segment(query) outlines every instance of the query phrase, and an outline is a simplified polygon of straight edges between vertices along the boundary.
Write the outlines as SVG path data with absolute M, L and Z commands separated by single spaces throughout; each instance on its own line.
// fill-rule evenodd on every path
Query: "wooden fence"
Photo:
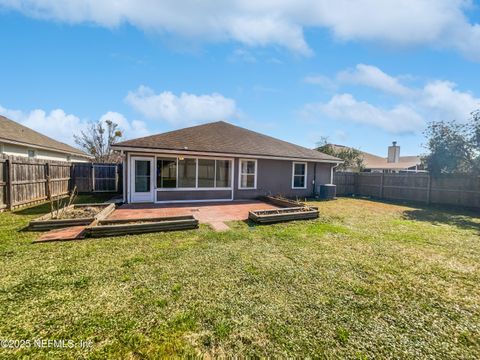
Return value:
M 76 163 L 72 165 L 72 172 L 73 186 L 77 186 L 78 192 L 119 192 L 122 188 L 122 164 L 103 164 L 81 163 Z
M 82 163 L 74 163 L 29 159 L 21 157 L 15 157 L 0 155 L 0 210 L 7 209 L 13 209 L 38 203 L 61 196 L 67 195 L 79 180 L 74 173 L 75 168 L 78 164 L 85 165 Z M 118 175 L 121 177 L 122 172 L 116 166 L 114 171 L 116 180 L 114 182 L 115 185 L 113 193 L 122 188 L 117 186 L 121 181 Z M 112 181 L 102 180 L 96 187 L 104 186 L 104 190 L 112 189 Z M 91 192 L 95 190 L 95 187 L 87 187 L 80 192 Z M 112 164 L 105 164 L 108 168 L 107 172 L 111 173 Z M 102 164 L 95 164 L 98 169 L 102 169 Z M 85 164 L 91 168 L 93 164 Z
M 460 206 L 472 208 L 480 208 L 480 177 L 459 175 L 443 175 L 435 177 L 427 173 L 406 173 L 394 174 L 372 173 L 355 173 L 337 172 L 334 176 L 334 182 L 337 186 L 337 195 L 352 195 L 365 196 L 382 199 L 395 200 L 401 200 L 421 202 L 428 204 L 438 204 Z

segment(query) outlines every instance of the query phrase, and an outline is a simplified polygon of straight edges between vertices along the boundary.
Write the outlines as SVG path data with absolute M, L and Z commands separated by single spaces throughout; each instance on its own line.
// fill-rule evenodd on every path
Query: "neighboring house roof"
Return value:
M 219 121 L 168 132 L 151 136 L 134 139 L 118 143 L 113 147 L 120 148 L 133 148 L 171 150 L 179 151 L 183 153 L 194 152 L 201 152 L 247 156 L 265 156 L 331 162 L 337 162 L 342 160 L 329 155 L 268 136 L 230 124 L 223 121 Z
M 72 154 L 85 157 L 91 157 L 82 151 L 64 143 L 57 141 L 40 133 L 18 123 L 5 117 L 0 115 L 0 142 L 12 143 L 35 148 L 40 148 L 63 153 Z
M 420 156 L 400 156 L 398 163 L 388 163 L 386 158 L 382 157 L 366 152 L 360 151 L 362 155 L 363 163 L 365 169 L 383 169 L 390 170 L 408 169 L 416 166 L 421 164 L 421 160 Z M 344 149 L 349 147 L 341 145 L 334 144 L 330 144 L 334 149 L 339 150 Z

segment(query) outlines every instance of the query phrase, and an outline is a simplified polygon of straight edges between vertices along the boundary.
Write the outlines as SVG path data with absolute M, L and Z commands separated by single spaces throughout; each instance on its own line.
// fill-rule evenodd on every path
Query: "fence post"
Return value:
M 94 165 L 92 162 L 91 166 L 92 182 L 92 192 L 95 192 L 95 172 Z
M 427 189 L 427 193 L 426 200 L 427 205 L 430 205 L 431 199 L 431 186 L 432 178 L 430 173 L 428 173 Z
M 354 176 L 354 183 L 353 190 L 354 194 L 352 195 L 358 195 L 359 191 L 359 179 L 360 173 L 355 173 Z
M 115 164 L 115 193 L 118 193 L 119 174 L 119 165 L 117 164 Z
M 13 193 L 13 169 L 12 158 L 13 157 L 9 156 L 6 161 L 8 178 L 7 176 L 7 207 L 10 211 L 13 207 L 14 200 Z
M 380 192 L 379 190 L 380 195 L 380 199 L 383 199 L 384 191 L 384 174 L 383 170 L 381 174 L 380 185 Z
M 74 166 L 76 166 L 72 163 L 74 162 L 70 163 L 69 172 L 69 179 L 67 187 L 68 192 L 71 193 L 75 185 L 74 184 L 74 177 L 73 179 L 74 171 Z
M 51 191 L 50 167 L 50 163 L 48 162 L 47 161 L 45 165 L 46 181 L 46 190 L 47 200 L 51 200 L 52 196 Z

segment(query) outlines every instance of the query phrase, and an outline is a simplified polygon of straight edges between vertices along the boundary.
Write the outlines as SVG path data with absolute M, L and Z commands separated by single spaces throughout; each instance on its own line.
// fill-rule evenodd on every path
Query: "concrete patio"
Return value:
M 109 219 L 121 219 L 150 218 L 166 216 L 171 216 L 192 215 L 201 223 L 210 225 L 215 231 L 224 231 L 230 228 L 224 223 L 227 221 L 239 221 L 248 219 L 248 215 L 249 211 L 275 209 L 279 207 L 260 201 L 250 200 L 248 201 L 216 202 L 198 203 L 157 204 L 125 204 L 116 209 L 109 217 Z

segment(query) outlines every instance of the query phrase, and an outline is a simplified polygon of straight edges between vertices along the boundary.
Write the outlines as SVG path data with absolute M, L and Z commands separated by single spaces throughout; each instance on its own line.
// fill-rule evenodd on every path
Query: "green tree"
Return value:
M 80 135 L 74 135 L 75 142 L 85 151 L 89 154 L 95 157 L 95 162 L 100 163 L 113 163 L 122 161 L 119 153 L 113 151 L 112 146 L 120 140 L 123 135 L 119 129 L 117 124 L 110 120 L 105 120 L 90 124 L 86 131 L 81 131 Z
M 345 162 L 336 168 L 341 171 L 350 170 L 354 169 L 355 170 L 360 171 L 364 168 L 363 157 L 361 151 L 353 148 L 347 147 L 337 147 L 329 143 L 327 137 L 323 137 L 318 144 L 317 151 L 342 159 Z
M 454 173 L 461 174 L 480 174 L 480 111 L 473 112 L 470 121 L 465 124 L 460 124 L 455 121 L 434 121 L 429 123 L 425 133 L 427 140 L 428 155 L 424 156 L 422 160 L 428 171 L 434 175 Z
M 472 114 L 472 119 L 470 128 L 471 140 L 473 144 L 473 151 L 475 155 L 474 164 L 474 168 L 476 168 L 478 173 L 479 171 L 480 173 L 480 109 L 475 111 Z

